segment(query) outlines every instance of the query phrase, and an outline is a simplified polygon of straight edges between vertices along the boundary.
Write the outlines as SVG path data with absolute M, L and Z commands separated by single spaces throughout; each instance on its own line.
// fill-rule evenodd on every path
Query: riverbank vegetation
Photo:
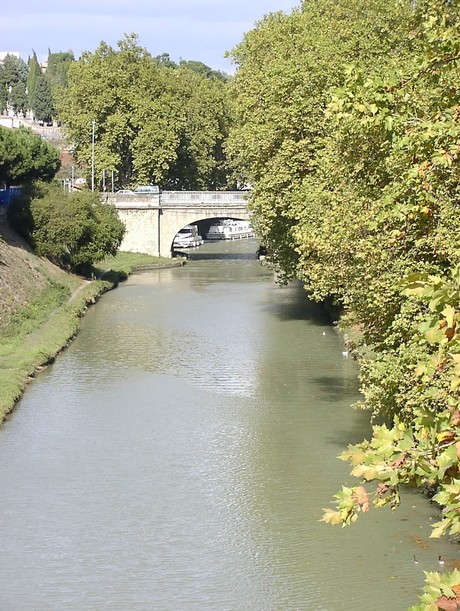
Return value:
M 104 278 L 113 277 L 118 281 L 124 280 L 135 271 L 164 267 L 178 266 L 183 265 L 185 259 L 181 257 L 175 259 L 154 256 L 143 253 L 136 253 L 132 252 L 118 251 L 115 255 L 107 256 L 102 260 L 95 264 L 95 276 Z
M 28 383 L 42 367 L 54 361 L 55 356 L 65 348 L 78 331 L 80 318 L 90 303 L 94 303 L 100 294 L 111 287 L 111 283 L 101 281 L 82 284 L 80 289 L 72 299 L 71 287 L 76 280 L 70 278 L 62 283 L 52 283 L 11 317 L 10 323 L 2 331 L 0 339 L 0 384 L 2 391 L 0 395 L 0 424 L 13 408 Z
M 99 195 L 89 191 L 64 193 L 60 185 L 55 183 L 50 185 L 36 182 L 22 190 L 9 206 L 8 217 L 14 229 L 27 240 L 37 253 L 63 268 L 74 273 L 90 276 L 95 262 L 101 260 L 104 256 L 116 254 L 122 240 L 125 230 L 123 223 L 119 220 L 115 208 L 102 203 Z
M 116 50 L 102 42 L 96 52 L 83 54 L 79 61 L 72 63 L 67 73 L 68 83 L 61 89 L 57 104 L 59 118 L 63 123 L 68 140 L 72 142 L 75 159 L 89 168 L 94 154 L 94 171 L 97 188 L 102 186 L 104 172 L 113 173 L 118 188 L 153 183 L 165 188 L 180 189 L 217 189 L 231 185 L 231 173 L 222 147 L 228 132 L 229 120 L 225 81 L 218 72 L 197 70 L 201 66 L 206 67 L 198 62 L 183 62 L 178 66 L 163 56 L 163 60 L 153 57 L 139 45 L 136 36 L 132 35 L 119 42 Z
M 374 424 L 372 439 L 350 447 L 340 456 L 352 464 L 352 474 L 361 481 L 354 487 L 345 487 L 336 495 L 337 508 L 325 510 L 325 522 L 347 525 L 371 507 L 398 506 L 400 485 L 409 484 L 429 492 L 443 509 L 431 536 L 447 534 L 456 538 L 460 532 L 460 349 L 459 310 L 460 296 L 459 131 L 460 19 L 458 3 L 439 0 L 412 2 L 369 0 L 365 6 L 357 0 L 320 0 L 304 3 L 289 16 L 279 13 L 266 17 L 232 53 L 238 68 L 232 87 L 237 122 L 227 149 L 241 179 L 254 185 L 252 205 L 256 230 L 285 279 L 301 278 L 313 299 L 331 299 L 342 309 L 342 325 L 355 330 L 356 350 L 361 356 L 362 401 L 357 407 L 369 410 Z M 420 608 L 459 608 L 459 575 L 434 577 Z
M 75 334 L 80 316 L 86 307 L 87 303 L 93 301 L 100 292 L 109 287 L 87 282 L 58 268 L 46 259 L 37 257 L 25 241 L 13 231 L 4 217 L 0 217 L 0 386 L 0 423 L 12 409 L 28 381 L 40 367 L 51 361 Z
M 97 263 L 94 272 L 100 279 L 86 280 L 79 276 L 68 273 L 55 265 L 45 258 L 37 256 L 23 239 L 13 231 L 5 218 L 0 216 L 0 398 L 0 424 L 14 407 L 28 383 L 41 368 L 53 361 L 56 355 L 65 348 L 78 331 L 80 320 L 88 306 L 94 303 L 105 292 L 139 268 L 172 265 L 171 259 L 162 259 L 139 253 L 118 253 Z

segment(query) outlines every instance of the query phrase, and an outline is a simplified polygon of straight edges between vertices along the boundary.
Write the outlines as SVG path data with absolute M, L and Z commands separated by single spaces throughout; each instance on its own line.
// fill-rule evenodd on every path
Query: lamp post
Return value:
M 94 192 L 95 184 L 95 179 L 94 175 L 95 171 L 94 154 L 95 134 L 95 120 L 93 120 L 92 123 L 92 134 L 91 155 L 91 179 L 92 177 L 91 188 L 92 192 Z

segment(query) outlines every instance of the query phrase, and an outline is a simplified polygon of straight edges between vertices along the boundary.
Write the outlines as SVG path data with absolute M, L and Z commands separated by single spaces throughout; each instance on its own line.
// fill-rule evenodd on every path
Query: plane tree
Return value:
M 412 3 L 369 1 L 364 12 L 361 2 L 320 0 L 306 3 L 291 15 L 275 14 L 264 19 L 232 53 L 239 69 L 233 82 L 237 122 L 228 149 L 242 177 L 254 183 L 253 207 L 256 226 L 285 276 L 302 279 L 312 298 L 332 301 L 341 311 L 341 326 L 347 330 L 349 344 L 359 356 L 363 399 L 357 406 L 369 410 L 374 422 L 372 438 L 347 448 L 340 457 L 349 462 L 358 485 L 344 487 L 336 496 L 336 508 L 325 510 L 323 520 L 332 524 L 348 525 L 373 506 L 397 508 L 401 485 L 407 484 L 428 492 L 443 510 L 431 536 L 449 535 L 458 538 L 460 531 L 460 311 L 459 118 L 460 98 L 457 85 L 460 75 L 459 4 L 440 0 Z M 460 572 L 429 575 L 421 608 L 458 609 L 460 604 Z
M 138 183 L 151 183 L 178 188 L 224 187 L 226 183 L 225 161 L 221 146 L 227 130 L 226 95 L 224 83 L 214 79 L 208 79 L 184 67 L 159 66 L 158 61 L 139 45 L 135 34 L 119 42 L 117 51 L 103 42 L 94 53 L 84 53 L 80 60 L 71 65 L 68 72 L 68 86 L 61 91 L 58 105 L 59 117 L 74 148 L 76 158 L 89 168 L 94 153 L 96 183 L 100 185 L 104 169 L 115 172 L 117 184 L 121 187 Z M 93 150 L 92 136 L 93 124 L 95 134 Z
M 354 63 L 366 69 L 383 64 L 400 55 L 402 47 L 411 48 L 411 39 L 407 35 L 407 20 L 410 9 L 399 2 L 369 1 L 363 11 L 362 3 L 354 0 L 321 0 L 317 2 L 305 2 L 288 16 L 281 12 L 266 15 L 230 54 L 238 70 L 230 85 L 235 106 L 236 126 L 231 133 L 227 151 L 239 174 L 240 181 L 253 184 L 253 209 L 259 234 L 273 253 L 274 260 L 287 277 L 296 277 L 299 258 L 293 233 L 300 215 L 305 215 L 307 206 L 314 216 L 316 192 L 295 206 L 293 200 L 301 185 L 310 178 L 313 186 L 319 166 L 318 155 L 330 130 L 326 111 L 332 88 L 344 83 L 346 67 Z

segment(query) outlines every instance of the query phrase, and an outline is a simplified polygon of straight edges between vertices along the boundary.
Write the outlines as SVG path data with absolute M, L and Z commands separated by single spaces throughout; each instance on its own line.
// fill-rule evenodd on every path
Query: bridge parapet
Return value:
M 214 205 L 219 206 L 223 204 L 231 204 L 229 205 L 239 204 L 246 205 L 250 194 L 249 193 L 240 191 L 162 191 L 160 194 L 160 205 L 171 205 L 175 204 L 195 206 L 198 204 L 204 204 L 208 206 Z
M 160 199 L 158 194 L 135 193 L 115 194 L 105 194 L 102 196 L 104 202 L 110 204 L 117 208 L 124 208 L 128 209 L 131 208 L 135 209 L 150 208 L 154 207 L 157 208 L 160 206 Z
M 125 223 L 126 231 L 121 249 L 135 252 L 143 252 L 154 255 L 171 256 L 171 250 L 175 235 L 182 227 L 205 219 L 220 218 L 234 218 L 249 219 L 248 201 L 251 193 L 243 191 L 163 191 L 159 193 L 130 193 L 108 194 L 102 195 L 103 201 L 114 206 L 119 217 Z

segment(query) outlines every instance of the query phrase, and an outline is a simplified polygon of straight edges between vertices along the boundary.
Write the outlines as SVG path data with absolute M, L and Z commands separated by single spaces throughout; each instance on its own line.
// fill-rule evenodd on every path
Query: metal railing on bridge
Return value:
M 194 206 L 198 204 L 211 205 L 213 204 L 218 205 L 227 204 L 231 205 L 240 204 L 245 205 L 249 199 L 250 193 L 246 191 L 163 191 L 160 194 L 160 203 L 163 205 L 174 204 L 189 205 Z

